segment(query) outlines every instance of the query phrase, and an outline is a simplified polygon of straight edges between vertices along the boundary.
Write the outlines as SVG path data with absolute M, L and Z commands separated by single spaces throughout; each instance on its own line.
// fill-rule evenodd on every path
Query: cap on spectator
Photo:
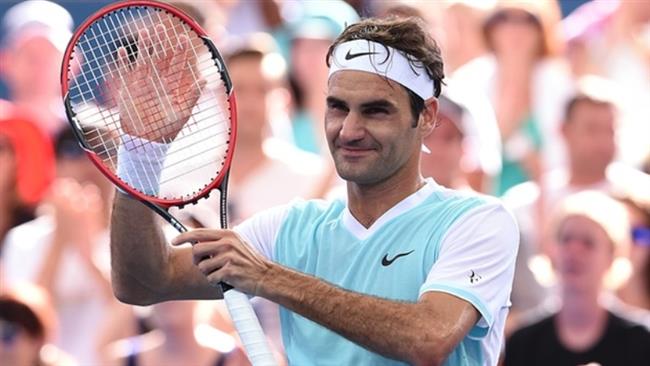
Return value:
M 14 47 L 23 42 L 34 37 L 42 37 L 48 40 L 60 51 L 64 52 L 72 35 L 73 19 L 69 12 L 64 8 L 56 3 L 44 0 L 28 0 L 15 5 L 7 11 L 2 20 L 2 29 L 4 36 L 2 44 L 4 48 Z
M 34 123 L 17 109 L 13 108 L 6 108 L 12 110 L 7 113 L 3 112 L 0 116 L 0 135 L 7 138 L 13 150 L 16 163 L 16 188 L 20 200 L 27 205 L 34 205 L 38 203 L 54 178 L 55 172 L 55 165 L 52 144 L 48 136 Z
M 449 96 L 444 93 L 438 98 L 439 106 L 438 113 L 451 121 L 461 134 L 465 135 L 467 131 L 464 125 L 464 120 L 465 108 L 461 104 L 457 102 Z
M 319 2 L 305 2 L 302 15 L 290 26 L 292 38 L 320 39 L 325 40 L 333 40 L 342 33 L 345 27 L 358 21 L 359 17 L 355 10 L 350 5 L 345 2 L 340 0 L 335 1 Z

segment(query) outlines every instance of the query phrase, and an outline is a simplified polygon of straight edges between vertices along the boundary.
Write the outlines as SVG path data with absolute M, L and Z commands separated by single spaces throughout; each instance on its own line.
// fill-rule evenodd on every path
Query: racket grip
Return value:
M 234 289 L 224 291 L 223 296 L 236 329 L 243 344 L 250 361 L 253 366 L 276 366 L 277 363 L 267 341 L 267 340 L 251 304 L 246 295 Z

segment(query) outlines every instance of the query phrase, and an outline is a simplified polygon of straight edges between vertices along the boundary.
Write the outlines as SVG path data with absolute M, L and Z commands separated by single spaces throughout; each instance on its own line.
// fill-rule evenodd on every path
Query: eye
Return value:
M 345 104 L 338 101 L 327 101 L 327 108 L 331 110 L 346 111 L 348 111 L 348 109 L 346 105 Z
M 371 107 L 364 110 L 363 113 L 367 115 L 385 115 L 389 114 L 389 112 L 386 108 L 380 107 Z

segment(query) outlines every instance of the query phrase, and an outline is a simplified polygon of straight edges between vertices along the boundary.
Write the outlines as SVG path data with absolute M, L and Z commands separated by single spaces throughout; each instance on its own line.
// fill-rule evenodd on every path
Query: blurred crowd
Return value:
M 444 186 L 501 197 L 517 218 L 521 234 L 504 359 L 506 365 L 578 364 L 585 355 L 599 355 L 603 365 L 629 365 L 649 355 L 625 354 L 625 342 L 644 342 L 650 347 L 650 109 L 650 1 L 589 0 L 563 19 L 556 0 L 324 1 L 177 1 L 171 1 L 203 25 L 224 55 L 237 94 L 238 138 L 230 180 L 230 211 L 233 225 L 261 210 L 299 198 L 326 198 L 342 194 L 345 188 L 330 159 L 322 127 L 328 70 L 324 60 L 329 45 L 345 26 L 367 16 L 419 17 L 442 48 L 446 77 L 440 104 L 438 128 L 424 141 L 429 152 L 422 152 L 422 172 Z M 9 100 L 0 100 L 0 363 L 4 365 L 239 365 L 247 362 L 221 302 L 170 302 L 146 308 L 123 305 L 113 297 L 110 284 L 109 223 L 113 187 L 86 158 L 67 125 L 59 81 L 63 53 L 73 30 L 73 19 L 65 7 L 43 0 L 30 0 L 15 5 L 1 15 L 0 76 L 9 89 Z M 181 218 L 193 227 L 218 227 L 218 201 L 210 198 L 182 211 Z M 276 306 L 256 298 L 254 304 L 269 338 L 282 360 L 282 345 Z

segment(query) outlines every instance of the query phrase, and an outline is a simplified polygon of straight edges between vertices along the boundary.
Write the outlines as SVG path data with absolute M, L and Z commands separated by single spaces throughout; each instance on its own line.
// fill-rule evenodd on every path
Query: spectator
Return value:
M 486 43 L 491 54 L 474 59 L 456 70 L 452 76 L 454 80 L 469 90 L 479 90 L 490 98 L 495 111 L 503 145 L 503 167 L 494 191 L 498 195 L 503 194 L 509 187 L 530 179 L 538 180 L 543 170 L 542 160 L 548 166 L 555 167 L 561 164 L 563 153 L 556 134 L 562 108 L 571 88 L 571 78 L 565 64 L 557 57 L 560 43 L 555 35 L 554 28 L 559 20 L 559 10 L 556 1 L 500 1 L 497 7 L 484 23 L 483 30 Z M 544 149 L 544 142 L 550 148 Z
M 47 293 L 40 288 L 27 283 L 23 283 L 7 290 L 3 287 L 0 293 L 0 359 L 4 365 L 21 366 L 68 366 L 75 365 L 74 361 L 65 354 L 49 343 L 52 339 L 54 329 L 55 315 Z
M 194 301 L 172 301 L 153 305 L 151 309 L 151 319 L 154 330 L 139 336 L 116 341 L 108 346 L 112 358 L 107 365 L 122 366 L 156 366 L 167 365 L 218 366 L 250 365 L 245 355 L 241 349 L 236 347 L 235 340 L 229 335 L 200 322 L 196 311 L 198 303 Z
M 237 167 L 230 175 L 232 186 L 229 193 L 229 199 L 233 206 L 232 221 L 236 223 L 262 210 L 290 200 L 295 197 L 311 198 L 322 177 L 324 164 L 320 156 L 302 151 L 271 136 L 272 121 L 287 119 L 289 94 L 286 88 L 286 64 L 275 48 L 275 43 L 271 37 L 262 33 L 257 33 L 241 41 L 226 57 L 230 75 L 236 89 L 238 104 L 238 143 L 233 165 Z M 285 183 L 288 179 L 294 183 L 289 187 Z M 274 193 L 268 194 L 271 189 Z
M 635 166 L 640 166 L 645 156 L 650 153 L 650 145 L 644 137 L 650 135 L 650 124 L 646 123 L 650 108 L 647 102 L 650 98 L 650 34 L 648 26 L 650 25 L 650 3 L 643 1 L 593 1 L 585 4 L 576 10 L 562 22 L 563 30 L 568 42 L 568 57 L 575 75 L 595 74 L 609 79 L 623 87 L 627 95 L 622 101 L 621 109 L 622 115 L 618 138 L 621 149 L 618 156 L 623 162 Z
M 36 124 L 24 117 L 24 113 L 13 107 L 10 103 L 0 100 L 0 256 L 2 253 L 4 238 L 11 228 L 33 219 L 36 207 L 43 197 L 54 176 L 54 158 L 50 138 L 40 131 Z
M 446 62 L 446 69 L 447 73 L 451 74 L 460 67 L 488 52 L 482 32 L 482 24 L 493 6 L 493 2 L 485 1 L 447 0 L 444 7 L 444 16 L 441 17 L 444 25 L 445 41 L 442 46 L 443 56 Z
M 2 20 L 2 44 L 0 48 L 0 76 L 6 81 L 12 102 L 32 115 L 44 132 L 53 137 L 64 126 L 63 122 L 65 115 L 61 100 L 60 69 L 64 51 L 71 36 L 72 18 L 66 9 L 55 3 L 43 0 L 28 0 L 15 5 L 7 11 Z
M 599 192 L 585 190 L 565 199 L 556 213 L 553 228 L 553 261 L 559 280 L 559 295 L 561 304 L 557 312 L 515 332 L 506 344 L 505 366 L 520 365 L 532 366 L 539 365 L 580 365 L 593 362 L 603 365 L 650 365 L 650 331 L 646 325 L 635 323 L 622 314 L 616 314 L 603 306 L 599 301 L 603 288 L 603 279 L 619 250 L 629 238 L 629 223 L 626 210 L 621 204 Z
M 464 151 L 464 144 L 466 132 L 463 122 L 465 111 L 462 106 L 444 95 L 440 95 L 439 99 L 438 122 L 437 126 L 431 134 L 424 139 L 424 143 L 430 151 L 422 154 L 421 158 L 422 172 L 424 176 L 430 176 L 438 183 L 446 187 L 454 189 L 470 189 L 461 167 L 461 161 Z
M 512 208 L 519 223 L 521 238 L 517 269 L 513 291 L 513 310 L 511 314 L 511 320 L 519 313 L 537 305 L 547 297 L 548 289 L 540 285 L 530 271 L 529 262 L 537 253 L 548 254 L 549 250 L 544 244 L 550 242 L 544 238 L 547 222 L 546 214 L 553 211 L 555 205 L 570 194 L 585 190 L 597 190 L 610 194 L 615 187 L 628 185 L 637 180 L 641 186 L 645 182 L 650 186 L 650 177 L 636 170 L 613 162 L 616 151 L 615 135 L 616 123 L 616 107 L 614 86 L 599 78 L 591 76 L 580 79 L 577 84 L 577 91 L 567 104 L 562 123 L 561 133 L 567 147 L 568 159 L 567 169 L 557 169 L 543 175 L 541 179 L 542 189 L 536 182 L 528 182 L 514 187 L 508 191 L 504 197 L 506 204 Z
M 290 61 L 290 71 L 291 85 L 295 98 L 296 109 L 292 118 L 293 136 L 296 147 L 314 153 L 327 155 L 328 151 L 322 126 L 322 122 L 326 108 L 324 94 L 327 87 L 328 68 L 324 61 L 329 46 L 334 39 L 343 31 L 344 27 L 357 21 L 359 16 L 349 5 L 341 0 L 324 2 L 305 2 L 304 13 L 300 19 L 290 25 L 292 39 Z
M 58 318 L 58 329 L 55 344 L 75 358 L 82 365 L 97 365 L 96 330 L 114 301 L 107 276 L 108 270 L 108 221 L 110 210 L 109 203 L 113 192 L 112 185 L 93 165 L 80 148 L 71 130 L 66 129 L 58 135 L 55 145 L 57 160 L 57 178 L 50 191 L 40 216 L 11 230 L 6 239 L 6 251 L 3 257 L 6 279 L 9 284 L 25 281 L 33 282 L 45 288 L 53 299 Z M 120 336 L 129 335 L 134 331 L 125 325 Z

